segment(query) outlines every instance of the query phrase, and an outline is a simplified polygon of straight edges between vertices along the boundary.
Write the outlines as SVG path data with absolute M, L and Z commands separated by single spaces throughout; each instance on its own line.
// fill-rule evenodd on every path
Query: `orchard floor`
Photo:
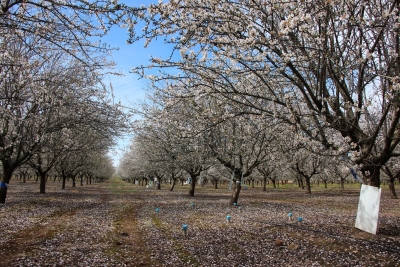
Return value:
M 347 186 L 342 195 L 336 186 L 327 188 L 313 186 L 311 195 L 292 185 L 262 192 L 260 187 L 241 191 L 238 207 L 228 206 L 230 195 L 225 184 L 216 190 L 210 186 L 196 187 L 195 197 L 188 197 L 188 186 L 177 186 L 172 193 L 164 183 L 161 190 L 148 189 L 113 179 L 104 183 L 80 186 L 62 190 L 59 182 L 47 182 L 46 194 L 38 194 L 39 185 L 31 180 L 24 184 L 13 180 L 8 191 L 7 204 L 0 208 L 0 266 L 219 266 L 400 266 L 400 199 L 391 199 L 387 188 L 383 188 L 381 203 L 379 235 L 373 235 L 354 228 L 359 196 L 359 186 Z M 287 212 L 292 212 L 294 217 L 301 216 L 304 220 L 302 225 L 288 221 Z M 186 239 L 180 226 L 188 223 L 188 234 Z M 283 241 L 283 246 L 276 245 L 276 239 Z M 227 222 L 226 215 L 231 215 L 231 221 Z M 159 206 L 159 213 L 154 211 Z

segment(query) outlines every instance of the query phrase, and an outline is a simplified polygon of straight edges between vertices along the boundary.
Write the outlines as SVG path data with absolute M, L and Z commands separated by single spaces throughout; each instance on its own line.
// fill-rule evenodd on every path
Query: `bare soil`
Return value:
M 391 198 L 388 189 L 384 187 L 381 202 L 379 234 L 373 235 L 354 228 L 359 196 L 359 185 L 349 186 L 342 193 L 335 185 L 327 189 L 315 186 L 311 195 L 292 185 L 275 189 L 269 188 L 265 193 L 258 187 L 242 191 L 237 208 L 229 205 L 229 193 L 226 185 L 216 190 L 210 186 L 196 187 L 195 197 L 188 197 L 188 186 L 177 186 L 173 192 L 168 191 L 169 185 L 162 185 L 161 191 L 125 183 L 115 178 L 104 183 L 80 186 L 63 190 L 59 182 L 47 182 L 46 194 L 39 194 L 39 184 L 31 180 L 24 184 L 13 180 L 8 192 L 7 204 L 0 208 L 0 266 L 400 266 L 400 200 Z M 296 219 L 299 215 L 304 219 L 301 225 L 287 218 L 290 211 Z M 187 237 L 183 233 L 182 224 L 188 224 Z M 231 215 L 231 221 L 226 220 L 227 215 Z

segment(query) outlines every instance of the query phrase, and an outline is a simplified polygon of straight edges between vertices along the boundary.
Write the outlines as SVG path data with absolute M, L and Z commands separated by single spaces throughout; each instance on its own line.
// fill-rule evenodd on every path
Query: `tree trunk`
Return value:
M 3 182 L 0 182 L 0 204 L 4 204 L 6 199 L 7 192 L 8 186 L 9 185 Z
M 344 185 L 345 179 L 340 179 L 340 186 L 342 191 L 344 191 Z
M 232 196 L 230 201 L 230 205 L 233 205 L 234 203 L 238 203 L 238 200 L 241 189 L 241 185 L 240 181 L 236 181 L 234 185 L 234 188 Z
M 189 194 L 190 196 L 194 196 L 195 188 L 195 186 L 197 182 L 197 176 L 191 176 L 191 180 Z
M 395 191 L 395 188 L 394 183 L 395 179 L 394 177 L 390 177 L 389 182 L 389 187 L 391 194 L 391 198 L 394 199 L 398 199 L 397 195 Z
M 41 172 L 40 175 L 40 193 L 44 194 L 45 193 L 46 181 L 46 173 Z
M 310 177 L 305 177 L 306 183 L 306 188 L 307 188 L 306 192 L 307 194 L 311 194 L 311 188 Z
M 265 176 L 263 179 L 263 190 L 261 191 L 266 191 L 267 178 Z
M 157 189 L 160 190 L 161 188 L 161 180 L 158 180 L 157 183 Z
M 173 178 L 172 183 L 170 189 L 170 191 L 173 191 L 174 187 L 176 183 L 176 180 L 174 179 Z
M 217 189 L 218 187 L 218 181 L 216 180 L 214 180 L 214 189 Z
M 66 177 L 63 173 L 62 176 L 62 190 L 66 189 L 65 188 L 66 181 Z
M 6 199 L 7 191 L 9 182 L 12 176 L 12 172 L 14 171 L 8 171 L 3 169 L 3 178 L 1 182 L 0 183 L 0 204 L 4 204 Z
M 270 179 L 273 185 L 273 188 L 276 188 L 276 182 L 275 177 L 274 179 Z
M 363 174 L 364 182 L 365 180 L 369 181 L 369 185 L 372 186 L 380 188 L 380 172 L 381 166 L 379 165 L 370 164 L 368 165 L 364 165 L 364 166 L 361 170 Z

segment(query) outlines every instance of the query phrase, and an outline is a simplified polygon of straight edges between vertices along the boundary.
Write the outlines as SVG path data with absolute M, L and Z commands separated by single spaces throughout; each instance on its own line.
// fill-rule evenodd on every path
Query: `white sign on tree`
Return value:
M 374 234 L 378 233 L 378 226 L 379 212 L 381 193 L 381 188 L 379 188 L 362 184 L 361 189 L 357 215 L 355 225 L 355 227 L 361 230 Z

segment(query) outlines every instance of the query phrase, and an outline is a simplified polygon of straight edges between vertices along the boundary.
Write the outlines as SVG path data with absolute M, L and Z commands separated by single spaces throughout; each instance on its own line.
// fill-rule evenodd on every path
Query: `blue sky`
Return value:
M 114 71 L 121 72 L 125 76 L 108 76 L 104 82 L 108 84 L 111 82 L 114 89 L 115 102 L 120 102 L 125 105 L 129 106 L 133 103 L 137 103 L 145 98 L 145 89 L 147 85 L 147 81 L 145 79 L 141 79 L 136 75 L 129 72 L 134 67 L 142 65 L 148 65 L 151 56 L 163 57 L 171 52 L 170 47 L 167 46 L 162 42 L 151 43 L 147 48 L 144 48 L 144 39 L 130 45 L 128 45 L 126 41 L 128 36 L 126 30 L 117 27 L 113 27 L 109 35 L 102 38 L 102 42 L 106 43 L 112 47 L 119 48 L 119 51 L 114 51 L 111 58 L 116 64 Z M 118 140 L 118 144 L 109 154 L 112 158 L 116 167 L 124 151 L 129 144 L 129 140 L 132 136 L 128 134 L 124 137 Z M 156 3 L 158 0 L 152 0 L 130 1 L 120 1 L 132 5 L 132 2 L 136 2 L 135 5 L 143 4 L 147 6 L 151 3 Z M 139 25 L 136 30 L 139 31 L 143 28 Z

